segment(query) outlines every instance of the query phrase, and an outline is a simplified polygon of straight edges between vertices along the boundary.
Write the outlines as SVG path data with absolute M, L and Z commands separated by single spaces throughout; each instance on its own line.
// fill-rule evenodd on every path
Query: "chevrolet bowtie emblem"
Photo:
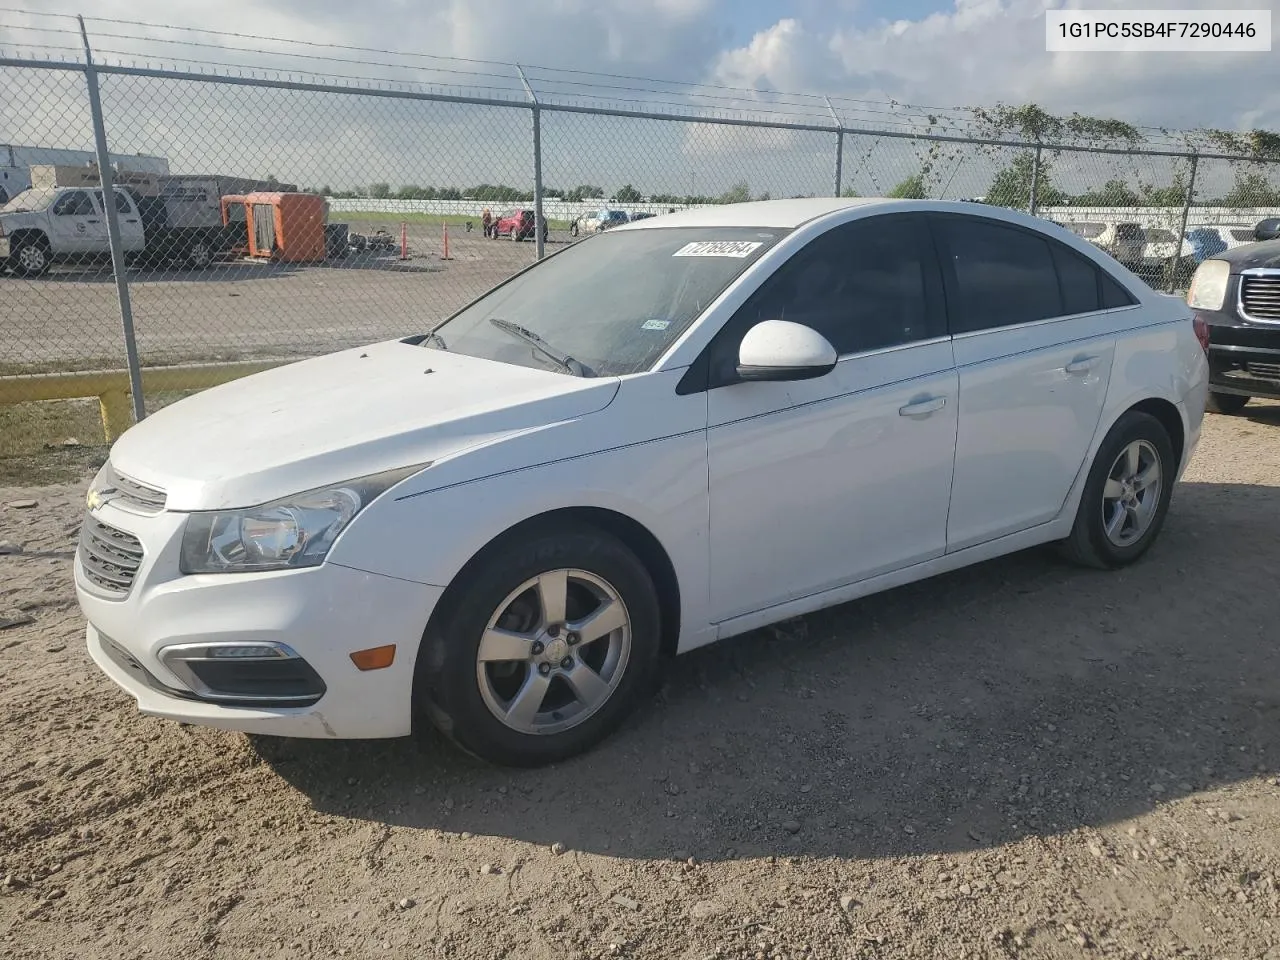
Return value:
M 86 497 L 87 506 L 90 511 L 95 510 L 109 500 L 117 491 L 113 488 L 104 488 L 102 489 L 90 489 Z

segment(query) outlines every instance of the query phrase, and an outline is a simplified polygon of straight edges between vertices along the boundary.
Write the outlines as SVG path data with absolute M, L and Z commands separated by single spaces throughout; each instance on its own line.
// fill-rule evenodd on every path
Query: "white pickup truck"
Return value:
M 88 187 L 29 188 L 0 206 L 0 266 L 6 265 L 18 276 L 35 277 L 45 274 L 54 263 L 87 264 L 109 260 L 110 252 L 102 188 Z M 149 202 L 128 189 L 116 187 L 115 192 L 123 252 L 130 261 L 171 262 L 202 269 L 230 246 L 232 232 L 219 219 L 196 225 L 175 226 L 163 203 Z

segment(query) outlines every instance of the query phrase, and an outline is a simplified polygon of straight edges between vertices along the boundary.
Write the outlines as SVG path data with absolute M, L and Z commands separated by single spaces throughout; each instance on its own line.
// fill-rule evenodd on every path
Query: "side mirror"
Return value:
M 825 375 L 835 368 L 838 357 L 836 350 L 825 337 L 811 328 L 801 324 L 782 320 L 766 320 L 752 327 L 745 335 L 740 346 L 737 374 L 744 381 L 791 381 L 817 378 Z
M 1275 239 L 1280 236 L 1280 218 L 1273 217 L 1265 219 L 1257 223 L 1254 230 L 1254 238 L 1258 241 L 1266 241 Z

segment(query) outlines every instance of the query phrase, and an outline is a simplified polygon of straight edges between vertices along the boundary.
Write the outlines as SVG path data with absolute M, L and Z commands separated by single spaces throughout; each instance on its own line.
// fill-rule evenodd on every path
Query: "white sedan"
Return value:
M 1106 569 L 1135 562 L 1157 539 L 1173 489 L 1199 438 L 1207 388 L 1206 337 L 1184 302 L 1156 293 L 1104 253 L 1056 225 L 993 207 L 935 201 L 803 199 L 707 207 L 622 226 L 565 249 L 505 282 L 427 333 L 302 361 L 206 391 L 160 410 L 122 436 L 91 488 L 74 574 L 92 658 L 151 715 L 234 730 L 302 737 L 369 738 L 406 735 L 426 716 L 463 748 L 500 764 L 537 765 L 582 752 L 617 727 L 649 688 L 662 659 L 766 624 L 1051 541 L 1076 560 Z

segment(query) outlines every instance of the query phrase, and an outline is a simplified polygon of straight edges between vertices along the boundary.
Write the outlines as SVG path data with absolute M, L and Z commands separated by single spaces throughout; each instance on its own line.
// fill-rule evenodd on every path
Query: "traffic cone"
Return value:
M 449 238 L 448 223 L 446 222 L 443 226 L 443 253 L 440 259 L 446 261 L 454 259 L 449 255 Z
M 407 238 L 407 223 L 402 221 L 401 244 L 401 253 L 400 258 L 402 261 L 409 260 Z

